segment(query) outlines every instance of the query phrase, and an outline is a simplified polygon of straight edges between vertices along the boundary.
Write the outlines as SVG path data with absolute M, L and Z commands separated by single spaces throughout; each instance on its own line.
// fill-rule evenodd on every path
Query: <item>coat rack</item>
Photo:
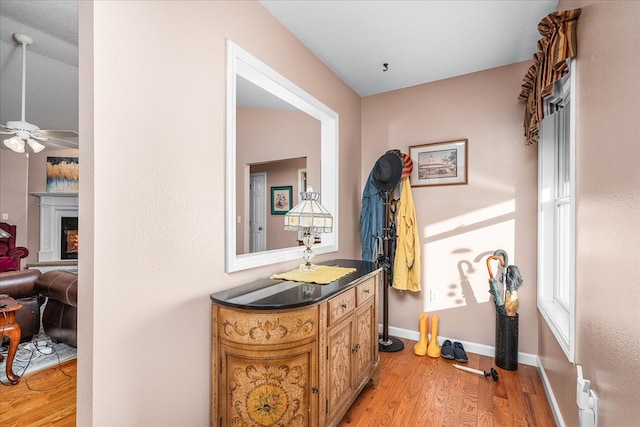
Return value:
M 382 193 L 384 199 L 383 204 L 384 212 L 383 235 L 383 254 L 379 259 L 377 264 L 383 266 L 383 331 L 379 338 L 379 351 L 386 352 L 394 352 L 401 351 L 404 347 L 404 343 L 398 338 L 389 336 L 388 327 L 388 299 L 391 268 L 389 242 L 396 239 L 395 231 L 391 236 L 390 230 L 389 217 L 391 201 L 390 200 L 390 191 L 387 190 Z

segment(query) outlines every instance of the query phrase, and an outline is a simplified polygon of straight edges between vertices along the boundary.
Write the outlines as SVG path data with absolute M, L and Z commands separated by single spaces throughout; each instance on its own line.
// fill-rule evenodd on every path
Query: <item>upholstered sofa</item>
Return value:
M 39 270 L 19 270 L 0 273 L 0 294 L 7 294 L 24 306 L 16 312 L 16 319 L 21 328 L 23 342 L 30 340 L 32 336 L 38 333 L 42 324 L 44 332 L 56 342 L 62 342 L 73 346 L 77 346 L 77 274 L 65 271 L 51 271 L 41 274 Z M 41 317 L 41 308 L 44 304 L 44 309 Z

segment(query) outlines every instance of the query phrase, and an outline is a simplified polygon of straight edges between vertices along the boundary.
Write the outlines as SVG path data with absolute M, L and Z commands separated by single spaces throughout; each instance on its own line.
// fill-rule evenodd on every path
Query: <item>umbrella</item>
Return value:
M 503 297 L 501 288 L 496 279 L 494 278 L 490 262 L 493 260 L 499 260 L 500 265 L 504 267 L 504 261 L 503 256 L 493 255 L 488 257 L 486 262 L 489 274 L 489 283 L 490 287 L 489 291 L 492 295 L 496 306 L 496 310 L 501 314 L 506 314 L 505 305 Z
M 512 317 L 515 316 L 519 307 L 519 301 L 517 289 L 521 284 L 523 280 L 521 275 L 517 266 L 512 265 L 508 265 L 508 256 L 505 250 L 498 249 L 487 260 L 487 265 L 489 272 L 490 279 L 489 280 L 490 288 L 489 292 L 494 296 L 496 307 L 500 314 L 505 314 Z M 491 268 L 490 260 L 498 260 L 505 273 L 501 275 L 500 282 L 504 283 L 503 289 L 494 278 Z
M 517 266 L 509 265 L 506 270 L 505 289 L 505 310 L 508 316 L 515 316 L 516 313 L 519 306 L 519 301 L 517 291 L 517 289 L 522 282 L 522 277 Z

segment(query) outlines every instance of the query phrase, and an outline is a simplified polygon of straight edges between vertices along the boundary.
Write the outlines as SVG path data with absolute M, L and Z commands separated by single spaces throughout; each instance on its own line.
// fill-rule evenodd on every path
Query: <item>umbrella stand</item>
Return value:
M 507 264 L 508 256 L 505 250 L 500 249 L 495 251 L 493 256 L 487 258 L 487 265 L 489 276 L 489 292 L 493 295 L 496 307 L 495 342 L 495 362 L 498 367 L 508 370 L 518 370 L 518 327 L 519 317 L 517 312 L 519 305 L 517 289 L 523 281 L 518 268 Z M 501 289 L 493 275 L 491 264 L 496 259 L 503 268 L 503 272 L 500 281 L 504 281 L 504 285 Z
M 395 238 L 395 236 L 389 237 L 389 220 L 390 198 L 389 191 L 384 191 L 384 212 L 383 235 L 383 247 L 384 257 L 382 261 L 383 269 L 383 282 L 382 286 L 383 290 L 383 333 L 379 337 L 379 351 L 388 352 L 394 352 L 401 351 L 404 347 L 404 343 L 398 338 L 389 336 L 388 327 L 388 297 L 390 268 L 389 255 L 389 242 L 390 238 Z
M 495 364 L 499 367 L 506 370 L 518 370 L 518 332 L 519 316 L 516 312 L 515 316 L 510 316 L 505 313 L 496 313 L 495 340 Z

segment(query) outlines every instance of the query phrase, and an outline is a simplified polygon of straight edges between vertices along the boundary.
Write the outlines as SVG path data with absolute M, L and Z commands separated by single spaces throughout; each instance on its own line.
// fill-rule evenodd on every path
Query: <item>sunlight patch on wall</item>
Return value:
M 471 212 L 434 224 L 429 225 L 424 228 L 425 243 L 422 248 L 423 266 L 424 311 L 432 311 L 493 302 L 489 294 L 488 275 L 485 259 L 497 249 L 505 249 L 510 257 L 514 257 L 515 237 L 515 199 Z

